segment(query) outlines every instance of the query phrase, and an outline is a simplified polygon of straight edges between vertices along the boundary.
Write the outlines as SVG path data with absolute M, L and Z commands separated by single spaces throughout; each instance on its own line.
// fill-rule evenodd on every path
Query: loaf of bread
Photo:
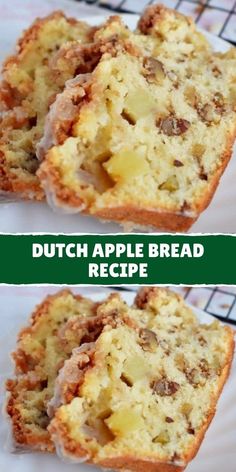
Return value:
M 119 296 L 112 297 L 98 308 L 105 314 L 115 315 L 116 324 L 104 326 L 103 330 L 97 340 L 74 350 L 71 358 L 64 363 L 56 382 L 55 396 L 51 402 L 55 407 L 54 416 L 48 428 L 59 455 L 75 462 L 85 461 L 108 469 L 141 471 L 172 472 L 183 471 L 190 460 L 195 456 L 209 424 L 215 413 L 216 403 L 228 375 L 233 353 L 233 333 L 231 329 L 222 325 L 216 321 L 208 325 L 200 324 L 181 298 L 165 289 L 143 289 L 138 293 L 134 306 L 130 308 L 120 300 Z M 117 323 L 119 313 L 122 313 L 122 318 Z
M 90 334 L 94 325 L 93 320 L 96 310 L 96 304 L 89 300 L 80 296 L 75 296 L 66 289 L 52 296 L 48 296 L 35 310 L 32 316 L 28 327 L 22 330 L 19 335 L 16 350 L 13 354 L 15 366 L 15 378 L 7 381 L 7 388 L 8 394 L 6 410 L 11 420 L 13 440 L 16 448 L 30 448 L 51 451 L 55 449 L 47 429 L 49 418 L 47 412 L 47 405 L 54 393 L 54 384 L 59 370 L 62 366 L 64 361 L 70 356 L 73 348 L 79 346 L 81 341 L 93 341 L 94 337 Z M 81 328 L 77 325 L 76 333 L 67 325 L 72 319 L 81 322 Z
M 175 231 L 186 231 L 209 203 L 231 154 L 236 131 L 236 98 L 235 86 L 236 52 L 234 48 L 224 54 L 214 53 L 204 36 L 197 31 L 192 20 L 174 11 L 161 6 L 155 6 L 147 9 L 141 18 L 136 33 L 117 34 L 107 38 L 107 47 L 92 72 L 80 75 L 71 82 L 67 82 L 65 89 L 57 98 L 49 112 L 43 140 L 39 147 L 39 153 L 43 161 L 37 173 L 47 195 L 49 204 L 70 212 L 81 212 L 107 220 L 112 220 L 122 223 Z M 95 33 L 93 48 L 97 48 L 96 41 L 102 41 Z
M 63 90 L 54 79 L 54 75 L 49 63 L 58 49 L 68 41 L 76 40 L 80 42 L 87 41 L 93 29 L 85 23 L 66 17 L 63 13 L 58 11 L 43 19 L 37 19 L 30 28 L 26 30 L 18 42 L 16 54 L 5 61 L 2 72 L 3 78 L 0 88 L 0 109 L 2 113 L 2 118 L 0 124 L 0 190 L 5 191 L 18 192 L 22 197 L 40 199 L 45 197 L 36 174 L 38 163 L 35 153 L 37 144 L 43 133 L 45 117 L 52 102 L 58 92 Z

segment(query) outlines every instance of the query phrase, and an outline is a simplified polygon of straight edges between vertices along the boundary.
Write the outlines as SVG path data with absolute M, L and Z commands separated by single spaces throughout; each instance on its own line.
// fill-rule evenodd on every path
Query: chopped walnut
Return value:
M 146 57 L 144 60 L 145 76 L 149 83 L 150 82 L 161 82 L 164 80 L 165 76 L 165 71 L 162 62 L 152 57 Z
M 197 109 L 198 113 L 202 120 L 208 123 L 210 123 L 214 121 L 214 111 L 212 105 L 208 104 L 203 105 L 205 106 L 198 106 Z
M 139 309 L 143 309 L 146 308 L 146 307 L 152 299 L 152 297 L 155 297 L 156 289 L 155 287 L 142 287 L 138 292 L 135 299 L 135 304 Z
M 203 336 L 199 336 L 198 340 L 200 345 L 203 346 L 207 345 L 207 341 L 206 340 Z
M 172 115 L 169 116 L 169 117 L 159 120 L 157 123 L 162 132 L 168 136 L 178 136 L 183 134 L 188 130 L 190 126 L 190 122 L 186 119 L 178 118 Z
M 168 71 L 167 74 L 168 78 L 172 81 L 176 89 L 177 87 L 178 89 L 178 78 L 177 74 L 174 71 L 170 70 L 172 71 Z
M 152 331 L 144 328 L 145 329 L 140 329 L 139 336 L 140 334 L 140 339 L 139 343 L 144 351 L 155 352 L 158 345 L 158 342 L 156 334 Z
M 195 107 L 196 105 L 196 99 L 197 101 L 196 93 L 196 89 L 192 86 L 187 86 L 184 92 L 184 95 L 187 102 L 190 106 Z
M 179 390 L 180 386 L 177 382 L 171 381 L 165 378 L 162 378 L 162 379 L 154 381 L 151 386 L 152 386 L 153 392 L 161 396 L 169 396 L 173 395 Z
M 224 114 L 225 108 L 225 104 L 223 96 L 219 93 L 216 93 L 213 100 L 213 103 L 211 104 L 208 103 L 204 105 L 198 105 L 197 107 L 197 111 L 202 120 L 209 124 L 214 123 L 218 123 L 220 120 L 220 115 Z
M 196 386 L 199 384 L 201 379 L 199 371 L 196 368 L 190 369 L 189 368 L 185 370 L 185 374 L 187 379 L 191 385 Z
M 195 433 L 195 432 L 194 428 L 190 427 L 188 427 L 187 432 L 192 435 L 196 434 Z
M 215 106 L 216 112 L 219 114 L 223 114 L 225 112 L 226 108 L 225 100 L 223 96 L 220 92 L 218 92 L 214 95 L 213 102 Z
M 183 372 L 186 367 L 186 361 L 185 356 L 181 353 L 177 353 L 175 356 L 175 362 L 177 366 L 177 368 L 181 370 L 181 372 L 182 370 Z
M 172 423 L 175 421 L 170 417 L 166 417 L 165 420 L 167 423 Z
M 168 341 L 167 341 L 164 339 L 160 339 L 159 342 L 160 347 L 164 350 L 166 355 L 170 355 L 170 347 Z
M 200 364 L 199 362 L 199 367 L 201 371 L 201 374 L 206 378 L 208 378 L 210 375 L 210 369 L 208 361 L 205 359 L 201 359 Z
M 174 166 L 176 167 L 180 167 L 184 166 L 183 162 L 179 160 L 175 159 L 174 162 Z
M 214 77 L 218 77 L 222 75 L 221 70 L 217 67 L 219 66 L 214 65 L 212 69 L 212 74 L 213 72 Z
M 203 180 L 207 181 L 208 179 L 208 177 L 206 173 L 202 172 L 200 172 L 199 177 L 202 181 Z

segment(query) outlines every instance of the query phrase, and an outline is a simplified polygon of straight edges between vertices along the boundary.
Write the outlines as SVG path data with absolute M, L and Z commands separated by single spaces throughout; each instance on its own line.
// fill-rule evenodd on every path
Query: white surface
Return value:
M 122 232 L 121 226 L 111 223 L 103 223 L 94 218 L 83 216 L 79 214 L 73 215 L 63 215 L 54 213 L 46 204 L 33 202 L 20 202 L 16 203 L 4 203 L 0 204 L 0 232 L 34 232 L 38 231 L 45 232 L 65 232 L 112 233 Z M 208 208 L 200 217 L 196 224 L 191 228 L 191 232 L 209 232 L 236 233 L 236 188 L 235 184 L 236 170 L 236 154 L 235 152 L 222 178 L 212 202 Z M 7 22 L 4 28 L 1 29 L 1 47 L 0 58 L 5 56 L 13 49 L 15 41 L 21 30 L 27 26 L 27 22 L 25 22 L 22 15 L 18 20 Z M 228 50 L 229 44 L 215 36 L 205 33 L 215 49 L 221 51 Z M 134 15 L 123 15 L 124 20 L 131 28 L 136 26 L 138 16 Z M 94 17 L 85 18 L 88 23 L 97 24 L 104 21 L 105 16 L 96 16 Z M 73 3 L 73 13 L 75 14 L 80 11 Z M 71 1 L 68 13 L 72 13 L 72 3 Z M 50 3 L 50 10 L 55 5 L 55 1 Z M 85 17 L 80 12 L 79 17 Z M 108 11 L 106 16 L 110 16 Z
M 208 431 L 197 456 L 187 468 L 187 472 L 221 472 L 225 470 L 229 472 L 235 472 L 236 456 L 235 440 L 236 436 L 236 408 L 235 395 L 236 373 L 236 362 L 234 362 L 230 377 L 224 389 L 218 405 L 217 412 Z M 0 378 L 1 382 L 0 393 L 0 402 L 3 403 L 4 395 L 4 381 L 11 374 L 12 368 L 8 353 L 14 348 L 17 331 L 24 325 L 36 303 L 40 302 L 47 293 L 53 293 L 59 289 L 51 287 L 0 287 L 1 316 L 0 321 Z M 51 472 L 55 470 L 59 472 L 98 472 L 98 468 L 81 465 L 63 464 L 56 456 L 45 454 L 32 453 L 18 454 L 10 454 L 4 447 L 8 431 L 7 420 L 3 416 L 0 420 L 0 466 L 9 472 Z M 101 299 L 110 291 L 106 289 L 83 289 L 73 288 L 74 291 L 90 296 L 97 300 Z M 204 322 L 210 322 L 212 317 L 194 308 L 200 320 Z M 130 303 L 133 298 L 133 294 L 123 292 L 122 296 Z

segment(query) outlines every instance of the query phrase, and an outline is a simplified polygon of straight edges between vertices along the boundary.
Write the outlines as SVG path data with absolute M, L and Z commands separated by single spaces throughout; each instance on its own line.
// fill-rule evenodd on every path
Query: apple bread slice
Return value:
M 54 447 L 47 429 L 49 418 L 47 412 L 47 406 L 54 392 L 54 384 L 59 370 L 62 366 L 64 361 L 69 357 L 73 348 L 79 345 L 81 341 L 94 340 L 93 331 L 95 324 L 93 320 L 96 313 L 97 304 L 79 295 L 75 296 L 69 290 L 63 290 L 55 295 L 47 297 L 34 311 L 31 317 L 29 325 L 21 331 L 18 337 L 17 347 L 13 355 L 15 367 L 15 378 L 8 380 L 6 386 L 8 394 L 6 410 L 11 421 L 12 434 L 14 443 L 17 448 L 32 448 L 38 450 L 53 451 Z M 71 319 L 81 321 L 80 330 L 77 324 L 76 339 L 70 327 L 64 328 Z
M 44 121 L 50 105 L 58 92 L 62 90 L 55 81 L 50 68 L 50 59 L 65 42 L 75 40 L 79 42 L 88 41 L 94 29 L 85 23 L 72 18 L 67 18 L 62 12 L 57 11 L 45 18 L 36 20 L 23 34 L 18 42 L 16 53 L 5 60 L 2 73 L 3 79 L 0 88 L 0 108 L 1 112 L 0 131 L 0 190 L 5 191 L 18 192 L 21 196 L 40 200 L 45 197 L 36 174 L 38 163 L 35 153 L 36 144 L 43 134 Z
M 66 361 L 57 378 L 54 398 L 51 403 L 54 407 L 55 415 L 48 428 L 59 455 L 75 462 L 85 461 L 108 469 L 141 471 L 145 468 L 150 471 L 181 472 L 196 454 L 206 431 L 215 413 L 216 403 L 228 375 L 233 355 L 233 331 L 216 321 L 208 325 L 200 324 L 191 310 L 185 304 L 181 297 L 163 289 L 154 289 L 140 290 L 133 307 L 125 307 L 119 297 L 113 297 L 99 309 L 106 312 L 127 313 L 117 325 L 106 325 L 98 338 L 93 342 L 74 349 L 71 358 Z M 127 321 L 136 319 L 136 324 Z
M 199 33 L 190 19 L 178 13 L 160 6 L 155 6 L 145 12 L 139 23 L 139 28 L 136 33 L 119 37 L 107 38 L 107 46 L 93 72 L 79 75 L 72 81 L 67 83 L 64 92 L 59 94 L 48 115 L 44 137 L 39 148 L 44 159 L 38 171 L 38 175 L 51 205 L 73 213 L 82 212 L 102 219 L 174 231 L 183 231 L 189 228 L 209 203 L 231 154 L 236 131 L 235 90 L 236 53 L 234 48 L 223 54 L 213 52 L 207 40 Z

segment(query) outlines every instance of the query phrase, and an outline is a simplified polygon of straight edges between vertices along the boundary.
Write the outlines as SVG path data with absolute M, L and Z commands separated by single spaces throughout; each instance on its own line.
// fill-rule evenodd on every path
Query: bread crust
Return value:
M 55 452 L 55 447 L 53 443 L 47 430 L 45 430 L 45 433 L 39 436 L 35 434 L 33 434 L 30 430 L 25 424 L 19 410 L 17 406 L 17 398 L 19 394 L 19 384 L 16 380 L 12 380 L 8 379 L 6 383 L 6 389 L 8 393 L 6 401 L 6 414 L 11 418 L 12 436 L 15 449 L 21 449 L 23 450 L 29 448 L 39 450 L 43 452 Z M 25 378 L 20 385 L 20 388 L 28 390 L 31 384 L 29 379 L 25 375 Z
M 20 197 L 21 200 L 26 200 L 45 201 L 45 195 L 44 191 L 41 186 L 40 182 L 35 176 L 34 182 L 27 183 L 24 179 L 20 180 L 13 172 L 12 173 L 6 164 L 5 159 L 2 163 L 0 155 L 0 192 L 8 192 L 5 196 L 7 200 L 10 197 L 15 198 L 17 201 Z
M 45 26 L 44 25 L 50 21 L 65 18 L 65 14 L 60 10 L 58 10 L 53 12 L 47 16 L 43 18 L 36 18 L 32 25 L 27 29 L 24 32 L 17 42 L 17 53 L 13 55 L 8 56 L 4 62 L 2 70 L 3 76 L 7 70 L 15 64 L 17 64 L 21 61 L 23 57 L 27 55 L 31 43 L 37 40 L 41 29 Z M 75 24 L 79 22 L 73 18 L 67 18 L 68 23 L 72 25 L 77 25 Z M 25 93 L 29 92 L 31 90 L 26 88 Z M 14 90 L 11 91 L 14 93 Z M 5 104 L 8 105 L 8 103 Z
M 188 25 L 194 24 L 192 18 L 184 15 L 177 11 L 169 8 L 162 4 L 158 4 L 156 5 L 148 6 L 144 11 L 138 23 L 138 28 L 143 34 L 148 35 L 152 32 L 152 28 L 160 22 L 164 21 L 170 15 L 177 19 L 181 19 L 182 21 L 186 21 Z
M 198 217 L 191 217 L 167 211 L 157 210 L 140 209 L 137 207 L 127 205 L 122 207 L 102 209 L 91 214 L 96 217 L 109 221 L 111 220 L 126 225 L 124 224 L 130 223 L 133 228 L 136 225 L 140 225 L 150 229 L 167 230 L 173 232 L 181 232 L 188 231 Z
M 212 180 L 211 185 L 208 191 L 203 199 L 199 202 L 198 209 L 199 213 L 206 209 L 210 203 L 218 186 L 220 182 L 220 179 L 224 172 L 229 162 L 232 155 L 233 150 L 233 146 L 236 138 L 236 118 L 235 121 L 235 125 L 234 129 L 230 135 L 229 133 L 227 140 L 225 149 L 221 157 L 221 165 L 217 170 Z
M 148 460 L 138 460 L 134 457 L 129 456 L 125 456 L 121 458 L 112 458 L 96 463 L 100 466 L 108 469 L 119 470 L 126 470 L 136 472 L 180 472 L 185 471 L 186 465 L 181 466 L 176 464 L 166 463 L 162 461 Z

